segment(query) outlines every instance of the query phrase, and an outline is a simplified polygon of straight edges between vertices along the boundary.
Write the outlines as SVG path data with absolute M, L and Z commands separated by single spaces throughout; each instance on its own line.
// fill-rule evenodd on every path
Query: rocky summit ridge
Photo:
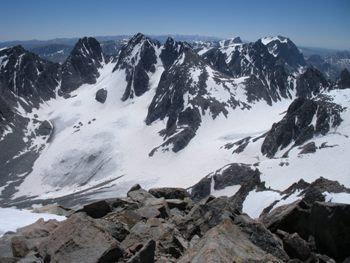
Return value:
M 350 255 L 348 249 L 350 242 L 349 230 L 350 205 L 322 202 L 315 196 L 277 207 L 265 213 L 258 219 L 253 219 L 235 207 L 235 201 L 230 198 L 206 196 L 202 199 L 192 199 L 189 192 L 181 188 L 154 188 L 147 191 L 135 184 L 128 192 L 126 198 L 112 198 L 94 202 L 73 210 L 54 205 L 44 206 L 35 210 L 37 212 L 51 212 L 67 216 L 66 220 L 59 222 L 55 220 L 45 221 L 41 219 L 30 225 L 19 229 L 15 232 L 7 232 L 0 240 L 0 262 L 7 262 L 138 262 L 142 263 L 161 262 L 181 262 L 185 263 L 222 262 L 347 262 Z M 314 191 L 324 185 L 325 181 L 321 179 L 306 187 L 305 191 Z

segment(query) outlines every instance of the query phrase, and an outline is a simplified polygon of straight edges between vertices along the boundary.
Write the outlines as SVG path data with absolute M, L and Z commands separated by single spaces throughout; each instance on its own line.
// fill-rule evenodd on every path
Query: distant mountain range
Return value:
M 300 46 L 299 49 L 303 54 L 307 64 L 319 70 L 328 78 L 335 80 L 339 75 L 342 69 L 346 68 L 350 70 L 350 51 L 311 47 L 304 47 Z M 44 40 L 12 41 L 4 42 L 0 43 L 0 48 L 9 47 L 20 45 L 43 58 L 54 62 L 63 63 L 70 53 L 78 39 L 79 38 L 56 38 L 58 39 Z M 178 34 L 172 35 L 149 35 L 148 37 L 158 40 L 161 44 L 165 42 L 169 36 L 177 41 L 188 42 L 196 49 L 200 49 L 204 47 L 212 47 L 219 46 L 219 43 L 225 41 L 219 38 L 210 36 L 190 35 L 182 35 Z M 104 54 L 116 57 L 122 45 L 127 43 L 127 41 L 133 36 L 127 35 L 120 35 L 116 36 L 100 36 L 95 38 L 100 42 Z

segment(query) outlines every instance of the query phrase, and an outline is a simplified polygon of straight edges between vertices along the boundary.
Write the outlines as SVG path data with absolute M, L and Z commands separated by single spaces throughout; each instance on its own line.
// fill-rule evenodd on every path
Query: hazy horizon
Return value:
M 239 36 L 244 40 L 255 41 L 261 37 L 280 35 L 288 37 L 299 46 L 324 48 L 341 50 L 350 48 L 350 36 L 348 28 L 350 28 L 350 1 L 344 0 L 309 0 L 279 1 L 275 0 L 263 1 L 254 0 L 240 1 L 218 0 L 214 2 L 209 0 L 199 1 L 191 1 L 179 0 L 175 2 L 166 2 L 159 0 L 153 0 L 152 3 L 139 0 L 131 1 L 118 1 L 106 0 L 97 2 L 92 0 L 78 1 L 50 1 L 38 0 L 34 2 L 15 0 L 0 0 L 3 13 L 0 19 L 0 42 L 38 40 L 47 40 L 61 38 L 78 38 L 82 36 L 107 36 L 130 35 L 140 32 L 149 35 L 195 35 L 213 37 L 224 39 Z

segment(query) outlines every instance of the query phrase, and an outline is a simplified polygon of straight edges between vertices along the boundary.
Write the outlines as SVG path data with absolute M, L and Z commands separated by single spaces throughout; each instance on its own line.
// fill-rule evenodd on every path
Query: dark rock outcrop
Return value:
M 305 66 L 306 64 L 303 54 L 299 51 L 299 49 L 289 38 L 281 36 L 276 36 L 278 37 L 273 38 L 273 40 L 268 42 L 266 45 L 270 53 L 277 57 L 283 63 L 285 63 L 294 70 L 298 69 L 301 66 Z
M 332 128 L 339 126 L 342 121 L 340 114 L 344 109 L 339 105 L 322 99 L 318 100 L 314 100 L 299 98 L 294 100 L 292 104 L 289 107 L 286 114 L 282 120 L 273 124 L 270 130 L 267 134 L 261 148 L 261 152 L 268 157 L 272 158 L 278 150 L 282 150 L 292 143 L 292 147 L 302 144 L 311 139 L 316 135 L 325 135 Z
M 316 202 L 312 207 L 310 215 L 310 224 L 311 232 L 315 240 L 316 246 L 318 251 L 331 257 L 340 262 L 341 262 L 350 256 L 350 252 L 348 249 L 350 246 L 350 205 L 330 203 L 326 203 Z
M 246 93 L 249 102 L 264 100 L 270 105 L 274 102 L 291 96 L 289 89 L 293 89 L 288 80 L 288 73 L 284 67 L 283 63 L 279 63 L 279 59 L 270 53 L 267 47 L 259 40 L 253 43 L 235 43 L 228 46 L 223 46 L 211 49 L 202 55 L 206 62 L 214 68 L 222 73 L 236 78 L 241 77 L 248 77 L 245 81 L 246 87 Z
M 89 37 L 85 37 L 79 40 L 64 63 L 62 65 L 62 80 L 60 89 L 62 93 L 68 93 L 76 89 L 83 84 L 94 84 L 99 76 L 98 68 L 101 68 L 105 58 L 104 57 L 100 44 L 95 38 Z
M 276 257 L 284 261 L 288 261 L 289 257 L 285 251 L 282 243 L 280 239 L 268 230 L 260 221 L 254 220 L 243 214 L 238 216 L 234 218 L 234 222 L 253 244 Z
M 308 239 L 308 237 L 310 232 L 309 228 L 310 210 L 310 205 L 302 201 L 296 201 L 294 203 L 277 207 L 269 213 L 261 218 L 262 221 L 266 227 L 270 230 L 275 233 L 279 229 L 285 231 L 289 233 L 297 233 L 304 239 Z
M 191 48 L 187 43 L 183 42 L 178 42 L 174 40 L 175 39 L 169 37 L 164 44 L 163 47 L 160 57 L 163 63 L 165 69 L 168 70 L 180 56 L 186 49 L 190 49 Z
M 107 214 L 112 211 L 111 208 L 110 204 L 106 201 L 105 200 L 101 200 L 84 206 L 83 208 L 77 211 L 78 212 L 84 212 L 88 215 L 93 218 L 101 218 Z
M 315 153 L 317 149 L 316 144 L 315 146 L 315 142 L 310 142 L 304 145 L 305 146 L 300 147 L 301 150 L 299 154 L 304 154 Z
M 207 51 L 207 52 L 202 55 L 203 59 L 207 61 L 212 67 L 220 72 L 221 72 L 230 76 L 232 76 L 232 74 L 228 65 L 226 62 L 226 58 L 225 54 L 221 52 L 221 50 L 217 48 L 214 48 Z
M 310 257 L 311 253 L 311 249 L 308 243 L 297 234 L 298 233 L 289 234 L 281 230 L 277 230 L 277 234 L 282 237 L 284 249 L 291 259 L 299 259 L 303 261 L 305 261 Z
M 198 83 L 195 86 L 190 75 L 190 70 L 192 66 L 198 67 L 201 63 L 201 61 L 197 55 L 191 50 L 187 50 L 182 56 L 185 56 L 183 64 L 176 63 L 168 70 L 163 73 L 159 82 L 156 93 L 149 107 L 146 122 L 149 125 L 158 119 L 162 120 L 168 116 L 166 127 L 162 133 L 167 140 L 162 144 L 161 148 L 171 147 L 174 152 L 182 150 L 190 141 L 194 137 L 201 122 L 200 112 L 198 106 L 184 108 L 184 94 L 189 91 L 195 94 L 198 93 L 194 90 L 200 89 L 204 92 L 206 86 L 205 83 L 207 76 L 205 72 L 200 75 Z M 150 153 L 152 155 L 157 149 Z M 177 136 L 171 136 L 175 134 Z
M 107 97 L 107 93 L 108 93 L 106 89 L 99 89 L 96 93 L 95 99 L 97 99 L 95 100 L 103 104 L 106 101 Z
M 53 129 L 53 125 L 48 121 L 46 120 L 42 122 L 36 131 L 36 134 L 39 136 L 48 136 L 52 133 Z
M 321 72 L 316 69 L 312 68 L 307 68 L 307 70 L 302 74 L 300 76 L 297 80 L 296 85 L 296 93 L 298 97 L 308 98 L 312 96 L 312 95 L 316 95 L 320 93 L 321 91 L 326 89 L 329 85 L 328 81 L 325 78 Z
M 350 205 L 333 203 L 315 202 L 311 205 L 303 201 L 297 201 L 294 203 L 279 207 L 273 210 L 268 214 L 262 217 L 262 221 L 268 229 L 275 233 L 281 230 L 293 235 L 291 236 L 284 234 L 283 240 L 286 244 L 285 248 L 287 253 L 291 256 L 293 255 L 300 259 L 305 259 L 309 254 L 305 240 L 312 238 L 315 244 L 317 252 L 331 257 L 340 262 L 346 259 L 350 255 L 348 249 L 350 240 L 349 229 Z
M 38 56 L 26 50 L 21 46 L 16 46 L 12 48 L 6 49 L 0 51 L 0 93 L 2 98 L 5 99 L 13 95 L 20 96 L 28 100 L 27 102 L 36 106 L 43 100 L 47 100 L 55 96 L 55 90 L 59 81 L 59 64 L 47 61 L 42 59 Z
M 124 93 L 122 99 L 124 101 L 135 96 L 141 96 L 148 90 L 149 86 L 149 78 L 148 74 L 153 73 L 156 71 L 155 65 L 157 62 L 156 49 L 160 47 L 160 44 L 156 41 L 152 40 L 140 33 L 138 33 L 133 37 L 129 40 L 128 44 L 122 47 L 119 56 L 118 61 L 113 71 L 120 70 L 125 70 L 126 75 L 126 79 L 127 85 Z
M 212 183 L 215 190 L 220 190 L 226 187 L 236 185 L 249 185 L 252 187 L 244 187 L 248 192 L 260 184 L 260 170 L 251 168 L 250 165 L 233 163 L 222 168 L 218 170 L 213 174 L 209 174 L 198 182 L 198 183 L 191 187 L 191 197 L 195 200 L 199 200 L 210 195 L 211 191 L 211 187 Z
M 308 183 L 301 179 L 301 180 L 295 183 L 281 193 L 285 195 L 285 198 L 289 197 L 289 196 L 297 191 L 299 192 L 298 197 L 305 202 L 309 204 L 312 204 L 318 201 L 322 202 L 326 201 L 325 193 L 350 193 L 350 189 L 345 187 L 345 186 L 340 184 L 339 182 L 326 179 L 326 178 L 321 177 L 312 182 L 313 183 Z
M 156 198 L 160 198 L 162 197 L 166 199 L 182 199 L 182 200 L 187 197 L 189 197 L 189 195 L 187 191 L 185 189 L 181 188 L 171 188 L 167 187 L 169 188 L 155 188 L 149 189 L 149 193 L 156 197 Z

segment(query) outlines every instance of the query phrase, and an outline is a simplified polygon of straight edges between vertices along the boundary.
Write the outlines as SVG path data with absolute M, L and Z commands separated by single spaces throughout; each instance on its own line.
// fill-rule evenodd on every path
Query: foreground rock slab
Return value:
M 209 230 L 201 239 L 198 243 L 188 250 L 187 250 L 185 254 L 177 263 L 200 263 L 204 262 L 211 263 L 221 263 L 244 262 L 283 262 L 270 255 L 265 252 L 250 242 L 248 238 L 240 231 L 238 227 L 233 224 L 231 220 L 227 219 L 217 226 Z
M 41 244 L 39 248 L 39 252 L 43 256 L 45 261 L 52 262 L 82 262 L 86 263 L 105 262 L 114 262 L 123 256 L 123 252 L 119 245 L 119 242 L 110 234 L 104 229 L 102 225 L 87 216 L 83 213 L 78 213 L 73 215 L 68 219 L 49 236 L 47 241 Z

